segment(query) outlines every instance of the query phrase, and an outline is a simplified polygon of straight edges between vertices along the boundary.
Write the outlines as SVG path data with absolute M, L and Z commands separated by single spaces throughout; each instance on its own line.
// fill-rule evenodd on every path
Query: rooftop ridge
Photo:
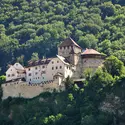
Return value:
M 60 43 L 59 47 L 63 47 L 70 46 L 74 45 L 79 48 L 82 49 L 70 36 L 69 38 L 68 38 L 61 42 L 61 45 Z
M 82 53 L 80 54 L 82 55 L 95 54 L 100 55 L 102 54 L 97 51 L 93 49 L 90 49 L 86 48 L 86 50 Z

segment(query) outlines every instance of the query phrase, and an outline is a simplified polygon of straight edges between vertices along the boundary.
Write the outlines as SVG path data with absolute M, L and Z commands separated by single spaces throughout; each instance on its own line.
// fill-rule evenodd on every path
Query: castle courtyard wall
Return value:
M 30 84 L 32 85 L 25 83 L 27 82 L 23 82 L 17 83 L 19 82 L 13 82 L 5 84 L 2 85 L 3 92 L 3 96 L 2 99 L 5 99 L 9 97 L 9 96 L 14 97 L 20 97 L 27 98 L 31 98 L 35 97 L 44 92 L 53 92 L 54 89 L 58 91 L 62 90 L 62 91 L 64 90 L 64 86 L 62 86 L 62 87 L 58 85 L 57 81 L 51 81 L 53 82 L 49 82 L 45 84 L 41 83 L 43 84 Z

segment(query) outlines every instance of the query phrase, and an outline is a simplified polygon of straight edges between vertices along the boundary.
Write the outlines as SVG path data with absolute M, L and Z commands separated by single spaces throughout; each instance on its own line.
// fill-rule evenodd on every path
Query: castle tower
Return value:
M 70 53 L 73 47 L 75 53 L 81 53 L 82 49 L 73 39 L 69 38 L 65 39 L 58 47 L 58 55 L 65 57 L 69 57 L 70 55 Z
M 58 55 L 62 56 L 66 58 L 74 65 L 76 65 L 78 61 L 77 62 L 79 54 L 82 52 L 82 48 L 72 39 L 70 38 L 68 38 L 64 40 L 58 47 Z
M 86 69 L 90 69 L 94 72 L 95 72 L 97 68 L 103 64 L 105 57 L 104 55 L 100 53 L 93 49 L 87 49 L 82 53 L 81 54 L 81 58 L 82 64 L 81 62 L 82 66 L 82 71 L 85 71 Z
M 72 46 L 70 53 L 69 52 L 70 56 L 69 61 L 74 65 L 76 66 L 79 60 L 79 53 L 75 53 L 74 49 L 73 48 Z

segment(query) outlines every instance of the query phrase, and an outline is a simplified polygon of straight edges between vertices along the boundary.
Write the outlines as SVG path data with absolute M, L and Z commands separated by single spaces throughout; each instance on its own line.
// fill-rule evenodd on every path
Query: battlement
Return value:
M 3 87 L 8 86 L 19 85 L 20 84 L 22 86 L 26 85 L 27 86 L 44 86 L 45 84 L 49 84 L 57 81 L 51 80 L 48 81 L 46 81 L 39 83 L 35 83 L 31 84 L 23 81 L 16 81 L 3 84 L 2 85 Z
M 62 91 L 65 90 L 65 86 L 63 85 L 59 85 L 57 80 L 49 80 L 51 81 L 47 81 L 39 84 L 29 84 L 26 82 L 21 81 L 6 83 L 8 84 L 3 84 L 2 87 L 3 91 L 3 95 L 2 99 L 5 99 L 9 97 L 9 96 L 14 97 L 32 98 L 36 96 L 37 96 L 43 92 L 53 92 L 54 90 L 58 91 Z

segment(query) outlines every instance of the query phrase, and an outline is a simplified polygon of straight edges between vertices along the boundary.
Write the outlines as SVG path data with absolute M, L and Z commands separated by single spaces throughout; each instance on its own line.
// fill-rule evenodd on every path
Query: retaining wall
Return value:
M 5 99 L 10 96 L 13 97 L 19 97 L 28 98 L 32 98 L 36 96 L 37 96 L 43 92 L 53 92 L 54 89 L 58 91 L 63 91 L 65 88 L 63 84 L 63 86 L 59 86 L 58 81 L 53 81 L 47 82 L 43 84 L 44 83 L 38 84 L 29 84 L 25 82 L 21 82 L 21 81 L 19 82 L 12 82 L 5 84 L 2 85 L 3 92 L 3 96 L 2 99 Z

